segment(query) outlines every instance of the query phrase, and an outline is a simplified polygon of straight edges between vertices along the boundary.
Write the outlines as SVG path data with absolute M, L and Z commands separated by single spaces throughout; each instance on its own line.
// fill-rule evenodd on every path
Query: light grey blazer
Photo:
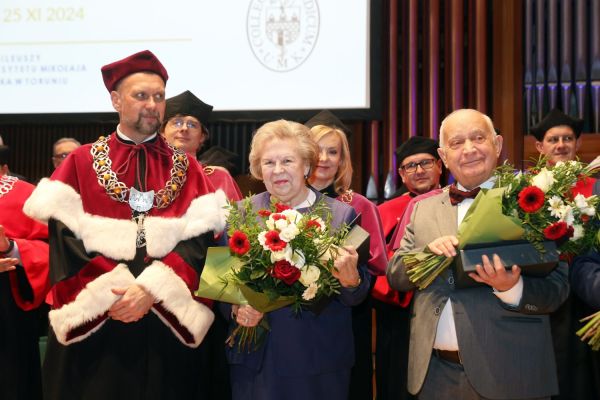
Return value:
M 551 396 L 558 393 L 556 370 L 548 314 L 557 309 L 567 298 L 569 290 L 566 264 L 560 263 L 558 267 L 545 278 L 523 277 L 524 286 L 522 299 L 518 306 L 512 307 L 500 301 L 489 286 L 455 290 L 451 268 L 444 272 L 427 289 L 415 291 L 411 321 L 408 379 L 408 390 L 413 394 L 418 393 L 423 385 L 431 356 L 438 320 L 448 298 L 452 303 L 459 347 L 465 372 L 471 384 L 480 395 L 487 398 L 523 398 Z M 422 200 L 415 207 L 398 250 L 388 265 L 387 276 L 391 287 L 400 291 L 408 291 L 416 288 L 408 279 L 401 257 L 407 251 L 421 249 L 438 237 L 457 234 L 457 207 L 450 204 L 447 188 L 442 193 Z

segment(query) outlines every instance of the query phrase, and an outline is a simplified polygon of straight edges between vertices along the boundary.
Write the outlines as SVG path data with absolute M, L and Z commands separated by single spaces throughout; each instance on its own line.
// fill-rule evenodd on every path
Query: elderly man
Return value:
M 391 289 L 384 275 L 378 278 L 371 293 L 375 300 L 377 331 L 375 367 L 378 399 L 404 399 L 410 396 L 406 388 L 410 311 L 409 306 L 413 292 L 403 293 Z M 410 138 L 396 150 L 396 160 L 399 166 L 398 171 L 407 192 L 378 206 L 388 244 L 388 249 L 393 255 L 393 234 L 411 201 L 422 194 L 439 192 L 442 164 L 437 150 L 439 145 L 435 140 L 419 136 Z
M 52 162 L 55 169 L 65 160 L 68 155 L 76 149 L 81 146 L 80 142 L 73 138 L 64 137 L 59 139 L 54 143 L 53 148 Z
M 200 345 L 215 315 L 193 296 L 204 262 L 207 248 L 213 244 L 214 232 L 224 229 L 223 207 L 226 198 L 222 192 L 215 193 L 197 163 L 191 162 L 183 151 L 171 149 L 158 133 L 165 109 L 165 84 L 168 78 L 167 70 L 150 51 L 143 51 L 102 67 L 102 75 L 113 106 L 120 116 L 116 132 L 76 149 L 49 179 L 43 179 L 25 205 L 25 212 L 48 223 L 51 249 L 52 307 L 49 317 L 51 328 L 43 374 L 45 399 L 167 399 L 202 398 L 197 389 L 202 376 L 193 347 Z
M 208 131 L 205 125 L 214 107 L 205 103 L 188 90 L 167 100 L 164 122 L 161 129 L 161 133 L 169 144 L 188 153 L 195 159 L 197 154 L 208 137 Z M 223 190 L 230 200 L 237 201 L 242 199 L 242 195 L 236 183 L 226 169 L 220 166 L 206 165 L 201 165 L 211 184 L 216 188 Z
M 547 398 L 558 391 L 548 314 L 558 308 L 568 295 L 567 268 L 562 264 L 545 278 L 521 277 L 520 268 L 515 265 L 507 271 L 500 258 L 495 255 L 490 259 L 484 256 L 471 277 L 484 285 L 468 289 L 455 289 L 452 271 L 447 269 L 428 287 L 414 293 L 409 359 L 408 390 L 422 399 L 510 399 Z M 388 278 L 393 289 L 407 291 L 415 288 L 408 278 L 402 258 L 408 251 L 428 249 L 436 255 L 455 256 L 458 243 L 456 235 L 458 226 L 472 203 L 475 191 L 493 187 L 493 174 L 502 146 L 502 136 L 496 135 L 490 118 L 476 110 L 462 109 L 454 112 L 445 118 L 440 127 L 440 155 L 445 165 L 456 179 L 456 183 L 441 193 L 422 200 L 415 205 L 398 251 L 390 262 L 388 269 Z
M 47 227 L 23 214 L 22 209 L 25 201 L 34 189 L 32 185 L 7 174 L 9 147 L 0 144 L 0 320 L 2 324 L 0 333 L 0 398 L 5 399 L 23 400 L 42 399 L 42 392 L 39 349 L 38 344 L 38 325 L 40 320 L 39 309 L 49 288 L 48 271 L 48 259 Z

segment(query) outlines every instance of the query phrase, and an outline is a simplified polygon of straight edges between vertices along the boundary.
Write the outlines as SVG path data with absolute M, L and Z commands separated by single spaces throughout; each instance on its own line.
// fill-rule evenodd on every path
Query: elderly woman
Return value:
M 195 160 L 197 154 L 208 138 L 208 131 L 204 124 L 210 116 L 213 107 L 205 103 L 188 90 L 167 100 L 164 121 L 161 132 L 169 144 L 190 154 Z M 238 201 L 242 198 L 241 192 L 229 172 L 221 166 L 209 165 L 204 165 L 203 169 L 209 180 L 215 189 L 222 189 L 230 200 Z
M 364 266 L 357 266 L 358 255 L 352 247 L 345 247 L 335 261 L 334 275 L 341 284 L 340 294 L 333 298 L 318 315 L 307 309 L 296 315 L 289 306 L 270 312 L 268 316 L 270 330 L 260 347 L 251 352 L 241 351 L 235 346 L 226 350 L 230 367 L 233 399 L 340 399 L 347 400 L 351 368 L 354 362 L 354 351 L 351 321 L 351 306 L 360 303 L 367 294 L 371 279 Z M 316 163 L 318 149 L 305 126 L 294 122 L 281 120 L 267 123 L 258 129 L 253 138 L 249 157 L 251 174 L 264 182 L 267 191 L 251 197 L 254 210 L 269 208 L 271 197 L 301 212 L 308 212 L 322 198 L 332 213 L 332 225 L 336 227 L 352 221 L 356 215 L 353 209 L 347 205 L 327 197 L 307 186 L 306 179 Z M 240 325 L 249 327 L 257 325 L 265 315 L 249 306 L 234 306 L 230 308 L 232 318 Z
M 310 185 L 322 193 L 350 205 L 360 216 L 360 224 L 370 235 L 370 258 L 368 264 L 369 272 L 373 275 L 383 275 L 387 265 L 387 259 L 382 224 L 377 208 L 373 203 L 363 196 L 349 189 L 352 178 L 352 167 L 348 142 L 345 131 L 349 132 L 348 128 L 331 112 L 324 110 L 318 114 L 305 124 L 310 127 L 312 139 L 319 145 L 319 157 L 317 165 L 309 179 Z M 371 348 L 372 334 L 372 315 L 370 297 L 352 309 L 353 328 L 355 343 L 356 362 L 352 370 L 350 399 L 365 399 L 373 397 L 372 378 L 373 373 Z

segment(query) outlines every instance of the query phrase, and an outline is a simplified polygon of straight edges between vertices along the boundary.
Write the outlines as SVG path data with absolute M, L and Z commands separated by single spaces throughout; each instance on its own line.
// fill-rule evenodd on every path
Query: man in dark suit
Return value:
M 547 398 L 558 391 L 548 315 L 566 299 L 569 292 L 566 266 L 561 264 L 545 278 L 533 278 L 521 275 L 521 269 L 516 265 L 506 271 L 498 255 L 490 259 L 484 256 L 472 278 L 484 285 L 467 289 L 455 289 L 453 272 L 447 269 L 427 288 L 415 292 L 410 341 L 408 390 L 422 399 L 512 399 Z M 493 174 L 502 146 L 502 137 L 496 134 L 491 119 L 476 110 L 462 109 L 452 113 L 441 123 L 439 155 L 456 180 L 456 184 L 441 193 L 419 201 L 413 210 L 399 249 L 389 264 L 387 273 L 390 284 L 394 289 L 405 291 L 416 288 L 408 279 L 402 257 L 407 251 L 428 249 L 433 253 L 450 257 L 456 255 L 458 225 L 473 202 L 473 198 L 466 198 L 461 202 L 451 202 L 449 193 L 466 192 L 493 186 Z

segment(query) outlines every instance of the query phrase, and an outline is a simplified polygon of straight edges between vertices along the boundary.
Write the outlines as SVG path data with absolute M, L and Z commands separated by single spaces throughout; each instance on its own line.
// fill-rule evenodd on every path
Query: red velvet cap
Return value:
M 161 76 L 165 84 L 168 79 L 168 74 L 165 68 L 155 55 L 147 49 L 129 56 L 125 58 L 106 65 L 101 68 L 104 83 L 109 92 L 113 91 L 119 82 L 121 80 L 127 76 L 139 72 L 151 72 Z

